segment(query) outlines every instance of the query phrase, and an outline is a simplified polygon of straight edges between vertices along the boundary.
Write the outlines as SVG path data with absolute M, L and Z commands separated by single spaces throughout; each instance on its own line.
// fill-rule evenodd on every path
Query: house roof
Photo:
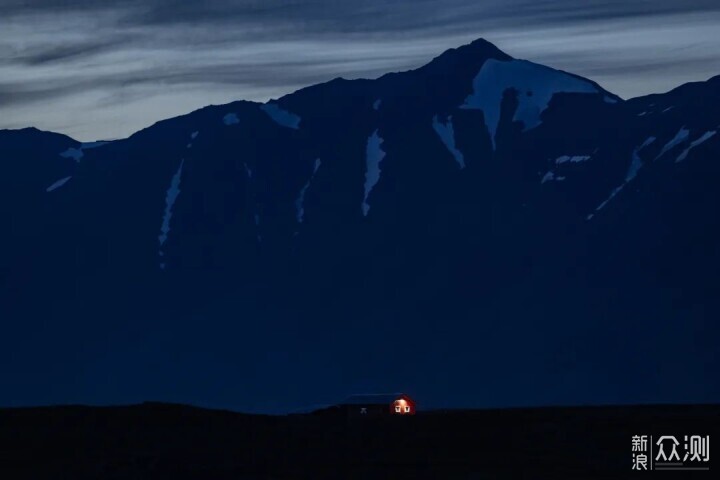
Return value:
M 361 394 L 351 395 L 341 402 L 342 405 L 352 405 L 375 404 L 390 404 L 399 398 L 408 396 L 402 393 L 384 393 L 382 394 Z

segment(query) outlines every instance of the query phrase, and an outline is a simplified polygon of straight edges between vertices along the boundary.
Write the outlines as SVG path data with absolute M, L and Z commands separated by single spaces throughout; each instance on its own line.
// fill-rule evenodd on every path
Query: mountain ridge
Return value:
M 222 108 L 238 104 L 250 104 L 259 106 L 267 103 L 280 102 L 284 99 L 305 91 L 321 88 L 329 84 L 349 82 L 368 83 L 378 82 L 384 79 L 424 71 L 438 65 L 444 66 L 445 60 L 462 60 L 461 56 L 467 56 L 469 51 L 473 53 L 480 51 L 486 54 L 478 58 L 483 62 L 493 54 L 505 60 L 515 59 L 499 49 L 494 44 L 481 37 L 469 43 L 456 48 L 449 48 L 420 67 L 403 71 L 386 73 L 375 79 L 366 78 L 348 79 L 339 77 L 323 82 L 307 86 L 265 102 L 246 100 L 236 100 L 222 104 L 212 104 L 200 107 L 185 114 L 166 118 L 138 130 L 126 138 L 115 139 L 109 141 L 117 141 L 124 140 L 155 126 L 174 119 L 185 118 L 196 113 L 206 111 L 207 109 Z M 647 98 L 658 95 L 665 95 L 690 86 L 720 81 L 720 73 L 707 79 L 683 83 L 666 92 L 656 92 L 627 99 L 623 99 L 612 92 L 607 92 L 614 97 L 622 101 L 629 101 Z M 4 132 L 20 132 L 26 130 L 35 130 L 42 133 L 55 133 L 72 139 L 63 133 L 47 130 L 41 130 L 33 126 L 13 129 L 0 129 Z M 603 88 L 591 79 L 587 78 L 565 70 L 548 67 L 554 70 L 589 82 L 601 89 Z M 74 139 L 76 143 L 84 143 Z

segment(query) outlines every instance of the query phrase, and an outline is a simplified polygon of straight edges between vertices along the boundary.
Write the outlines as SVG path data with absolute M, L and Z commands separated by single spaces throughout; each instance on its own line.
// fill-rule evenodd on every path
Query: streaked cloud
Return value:
M 156 121 L 207 105 L 243 99 L 266 101 L 306 85 L 335 78 L 377 77 L 384 72 L 418 67 L 445 50 L 483 36 L 514 57 L 528 59 L 587 76 L 623 97 L 663 91 L 688 81 L 703 80 L 720 72 L 720 4 L 715 0 L 584 0 L 458 0 L 430 1 L 357 0 L 353 2 L 326 0 L 206 0 L 200 3 L 177 0 L 115 1 L 111 0 L 4 0 L 0 29 L 0 129 L 31 125 L 68 134 L 82 140 L 123 137 Z

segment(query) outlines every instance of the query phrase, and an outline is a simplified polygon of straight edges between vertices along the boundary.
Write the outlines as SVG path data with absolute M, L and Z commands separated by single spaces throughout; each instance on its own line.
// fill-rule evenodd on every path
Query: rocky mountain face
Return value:
M 0 254 L 2 315 L 8 330 L 1 340 L 0 372 L 14 387 L 0 395 L 0 403 L 143 400 L 158 392 L 176 392 L 168 400 L 218 404 L 249 410 L 277 411 L 363 389 L 404 390 L 434 406 L 718 401 L 720 390 L 717 374 L 719 233 L 720 77 L 679 87 L 671 92 L 624 101 L 588 79 L 508 56 L 487 42 L 480 40 L 443 54 L 424 67 L 371 80 L 336 80 L 306 88 L 268 103 L 239 102 L 210 107 L 158 123 L 123 140 L 83 144 L 61 135 L 31 129 L 0 132 L 0 157 L 5 171 L 0 196 L 7 246 Z

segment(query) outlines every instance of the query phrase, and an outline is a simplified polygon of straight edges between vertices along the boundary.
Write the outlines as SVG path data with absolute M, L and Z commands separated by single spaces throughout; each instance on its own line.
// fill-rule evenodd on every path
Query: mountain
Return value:
M 718 277 L 718 153 L 720 146 L 720 76 L 660 94 L 625 101 L 582 77 L 508 56 L 486 41 L 480 40 L 442 54 L 424 67 L 371 80 L 331 80 L 263 104 L 243 101 L 209 107 L 158 123 L 122 140 L 90 145 L 38 131 L 4 131 L 0 136 L 1 161 L 11 173 L 2 213 L 13 219 L 2 258 L 4 283 L 0 295 L 9 332 L 0 341 L 0 373 L 9 380 L 0 403 L 131 402 L 150 397 L 255 411 L 281 411 L 366 389 L 410 392 L 428 406 L 463 406 L 718 401 Z

